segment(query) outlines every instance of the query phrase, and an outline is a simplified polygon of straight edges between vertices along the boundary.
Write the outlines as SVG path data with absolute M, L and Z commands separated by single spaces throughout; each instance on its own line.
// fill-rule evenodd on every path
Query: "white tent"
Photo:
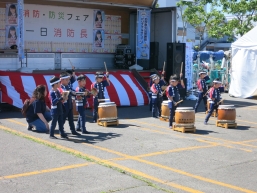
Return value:
M 229 92 L 230 95 L 237 97 L 243 98 L 247 98 L 252 96 L 257 95 L 257 26 L 236 41 L 232 45 L 232 61 L 231 78 L 231 82 Z

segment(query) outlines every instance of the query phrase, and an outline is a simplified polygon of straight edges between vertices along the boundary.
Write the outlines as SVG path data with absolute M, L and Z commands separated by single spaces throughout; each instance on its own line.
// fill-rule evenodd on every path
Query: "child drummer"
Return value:
M 60 88 L 60 78 L 55 76 L 53 77 L 52 77 L 50 81 L 50 85 L 52 86 L 52 90 L 50 91 L 49 96 L 51 103 L 51 112 L 52 120 L 50 130 L 50 138 L 53 139 L 58 139 L 54 136 L 54 132 L 56 127 L 57 121 L 61 138 L 67 138 L 67 134 L 64 132 L 63 121 L 63 104 L 64 100 L 59 91 L 58 88 Z
M 76 67 L 72 66 L 72 70 L 67 70 L 66 73 L 68 73 L 70 76 L 70 83 L 69 81 L 68 85 L 70 88 L 70 90 L 75 91 L 73 88 L 73 85 L 76 80 L 75 68 Z
M 103 101 L 104 98 L 105 100 L 104 91 L 105 87 L 110 86 L 109 73 L 110 72 L 106 72 L 106 80 L 103 80 L 104 76 L 104 73 L 102 72 L 96 72 L 95 76 L 96 82 L 92 84 L 91 89 L 94 88 L 97 90 L 97 96 L 96 94 L 93 98 L 94 103 L 93 116 L 93 122 L 97 122 L 98 114 L 98 110 L 99 102 Z
M 204 71 L 203 71 L 199 73 L 199 78 L 197 82 L 198 91 L 199 93 L 197 101 L 195 107 L 195 112 L 196 114 L 199 105 L 202 100 L 203 100 L 205 108 L 205 111 L 207 111 L 207 89 L 206 80 L 205 80 L 207 75 L 208 76 L 206 72 Z
M 174 118 L 176 108 L 180 105 L 176 103 L 180 101 L 180 98 L 179 89 L 184 88 L 185 86 L 182 78 L 183 76 L 182 72 L 180 75 L 181 79 L 181 84 L 179 84 L 179 80 L 177 76 L 175 75 L 171 76 L 170 79 L 170 86 L 166 89 L 167 93 L 166 93 L 168 100 L 168 106 L 170 111 L 169 124 L 169 128 L 172 128 L 173 120 L 173 116 Z
M 215 79 L 213 82 L 213 87 L 211 88 L 209 93 L 211 101 L 210 102 L 210 108 L 208 113 L 205 119 L 204 124 L 207 125 L 207 123 L 214 110 L 216 109 L 216 111 L 217 111 L 219 104 L 221 100 L 220 91 L 219 93 L 219 88 L 221 85 L 221 81 L 220 83 L 219 79 Z
M 77 119 L 76 131 L 82 131 L 82 134 L 91 134 L 86 129 L 85 123 L 86 125 L 86 118 L 85 111 L 87 107 L 87 98 L 90 98 L 89 92 L 86 88 L 85 90 L 86 80 L 86 76 L 81 74 L 77 78 L 78 83 L 78 87 L 76 89 L 76 109 L 79 114 L 78 121 Z
M 158 118 L 158 116 L 161 116 L 161 104 L 163 100 L 162 97 L 163 94 L 161 88 L 159 84 L 160 80 L 159 76 L 157 75 L 153 76 L 152 79 L 153 83 L 151 87 L 152 95 L 152 117 Z M 158 114 L 158 115 L 156 114 L 157 112 Z
M 152 110 L 152 93 L 151 88 L 154 82 L 152 80 L 153 77 L 157 76 L 157 74 L 152 74 L 150 77 L 149 88 L 149 92 L 148 92 L 150 100 L 149 104 L 150 110 L 151 112 Z M 167 85 L 167 84 L 164 78 L 165 71 L 163 71 L 161 75 L 161 79 L 158 84 L 159 84 L 160 87 L 162 88 L 162 87 Z

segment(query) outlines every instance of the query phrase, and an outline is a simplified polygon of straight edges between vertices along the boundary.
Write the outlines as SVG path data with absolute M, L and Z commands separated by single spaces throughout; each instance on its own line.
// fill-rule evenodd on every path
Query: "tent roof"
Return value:
M 251 30 L 236 41 L 231 45 L 233 49 L 234 48 L 243 48 L 241 49 L 248 48 L 257 49 L 257 26 L 255 27 Z

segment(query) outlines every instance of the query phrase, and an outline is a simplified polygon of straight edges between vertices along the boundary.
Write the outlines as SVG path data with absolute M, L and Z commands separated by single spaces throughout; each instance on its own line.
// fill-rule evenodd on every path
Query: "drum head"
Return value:
M 99 103 L 99 107 L 102 106 L 112 106 L 116 105 L 115 102 L 106 102 L 104 103 Z
M 193 110 L 193 107 L 179 107 L 175 110 Z
M 165 104 L 168 104 L 168 100 L 166 100 L 161 103 Z
M 219 105 L 219 107 L 236 107 L 233 105 Z
M 219 105 L 218 109 L 235 109 L 235 106 L 233 105 Z

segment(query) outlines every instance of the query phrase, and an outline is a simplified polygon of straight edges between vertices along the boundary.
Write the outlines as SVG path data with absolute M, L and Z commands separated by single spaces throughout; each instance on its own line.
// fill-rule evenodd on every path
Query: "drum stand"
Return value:
M 195 133 L 196 131 L 196 127 L 192 124 L 175 124 L 174 122 L 172 129 L 175 131 L 179 131 L 183 133 L 187 132 L 191 132 Z
M 161 121 L 169 122 L 169 117 L 167 117 L 161 116 L 160 118 L 160 122 Z
M 216 126 L 218 127 L 222 127 L 227 129 L 230 128 L 237 128 L 237 124 L 234 120 L 234 122 L 229 121 L 231 122 L 226 122 L 221 120 L 217 120 L 216 122 Z
M 97 123 L 98 125 L 106 127 L 109 126 L 118 126 L 119 124 L 119 123 L 118 119 L 112 120 L 99 120 L 98 118 Z

